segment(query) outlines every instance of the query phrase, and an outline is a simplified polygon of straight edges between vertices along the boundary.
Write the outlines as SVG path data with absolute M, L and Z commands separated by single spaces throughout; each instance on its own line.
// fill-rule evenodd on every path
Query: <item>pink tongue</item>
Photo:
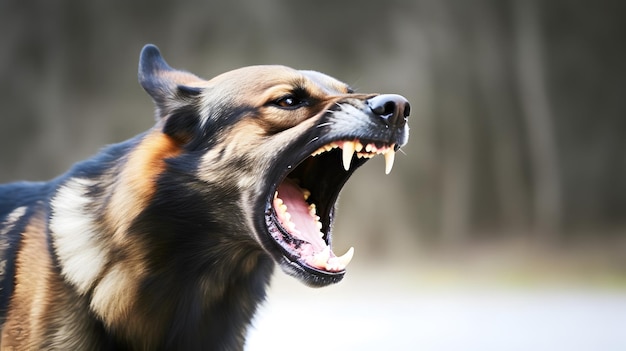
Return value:
M 299 186 L 290 180 L 285 179 L 278 188 L 278 196 L 287 207 L 287 211 L 291 216 L 291 220 L 295 225 L 295 231 L 289 233 L 299 239 L 307 241 L 313 246 L 314 252 L 321 252 L 327 245 L 320 236 L 320 231 L 317 227 L 316 222 L 309 213 L 309 205 L 304 199 L 303 192 Z M 279 213 L 279 220 L 284 224 L 285 220 Z

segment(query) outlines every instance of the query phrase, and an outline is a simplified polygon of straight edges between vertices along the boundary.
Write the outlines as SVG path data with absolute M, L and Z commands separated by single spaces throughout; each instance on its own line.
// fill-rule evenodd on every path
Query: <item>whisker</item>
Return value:
M 321 124 L 320 124 L 316 126 L 316 128 L 320 128 L 333 124 L 330 122 L 326 122 Z
M 319 137 L 314 137 L 313 139 L 308 142 L 307 141 L 307 145 L 312 143 L 319 139 Z

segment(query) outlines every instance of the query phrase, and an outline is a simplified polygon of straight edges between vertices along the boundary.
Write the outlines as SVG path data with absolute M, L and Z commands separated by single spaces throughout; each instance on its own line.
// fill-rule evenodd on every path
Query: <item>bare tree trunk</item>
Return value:
M 476 6 L 472 16 L 475 27 L 474 37 L 476 42 L 474 63 L 477 71 L 476 77 L 479 93 L 485 105 L 485 113 L 489 124 L 487 128 L 492 144 L 490 151 L 492 159 L 495 182 L 494 186 L 497 204 L 501 211 L 503 227 L 508 230 L 522 230 L 528 225 L 528 197 L 525 193 L 524 186 L 523 169 L 524 165 L 523 154 L 519 136 L 520 132 L 516 122 L 519 115 L 515 110 L 510 78 L 507 65 L 509 61 L 510 37 L 511 33 L 505 26 L 496 6 L 491 1 L 483 2 Z
M 472 190 L 474 167 L 474 154 L 475 148 L 474 137 L 471 115 L 472 106 L 471 101 L 471 76 L 467 56 L 458 56 L 458 52 L 467 53 L 469 49 L 458 33 L 463 33 L 468 30 L 467 23 L 458 20 L 459 13 L 443 2 L 438 2 L 435 8 L 440 20 L 444 23 L 442 27 L 443 34 L 442 41 L 445 45 L 436 50 L 437 69 L 440 73 L 437 78 L 439 86 L 440 96 L 436 107 L 441 120 L 442 136 L 442 147 L 441 151 L 442 167 L 442 176 L 441 183 L 442 187 L 441 230 L 443 243 L 450 245 L 460 245 L 467 241 L 470 237 L 472 213 Z
M 533 0 L 517 0 L 515 4 L 514 12 L 516 29 L 517 57 L 517 72 L 523 112 L 529 139 L 529 151 L 533 181 L 533 213 L 534 231 L 548 241 L 554 241 L 560 232 L 562 210 L 561 187 L 556 140 L 553 128 L 554 123 L 547 91 L 544 67 L 542 35 L 538 18 L 537 3 Z

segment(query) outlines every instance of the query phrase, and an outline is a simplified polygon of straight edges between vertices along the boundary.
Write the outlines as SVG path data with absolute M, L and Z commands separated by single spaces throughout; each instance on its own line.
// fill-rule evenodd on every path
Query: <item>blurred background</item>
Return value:
M 66 171 L 73 163 L 96 153 L 101 146 L 129 138 L 153 125 L 153 105 L 136 81 L 138 53 L 145 43 L 155 43 L 173 67 L 189 70 L 205 78 L 248 64 L 280 64 L 321 71 L 343 80 L 361 92 L 400 93 L 412 102 L 410 143 L 397 156 L 392 174 L 385 176 L 382 158 L 370 161 L 350 181 L 341 196 L 334 241 L 338 255 L 354 245 L 357 254 L 342 284 L 314 291 L 277 272 L 270 297 L 256 321 L 247 349 L 311 349 L 376 350 L 384 347 L 401 350 L 626 350 L 626 163 L 626 3 L 609 0 L 594 1 L 486 0 L 289 1 L 283 0 L 231 1 L 131 1 L 109 0 L 27 1 L 1 0 L 0 9 L 0 182 L 49 179 Z

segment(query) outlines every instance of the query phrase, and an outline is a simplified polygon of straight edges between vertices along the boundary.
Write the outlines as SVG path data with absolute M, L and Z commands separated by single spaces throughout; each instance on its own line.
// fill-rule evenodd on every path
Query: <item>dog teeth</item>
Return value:
M 311 156 L 316 156 L 321 154 L 332 150 L 335 148 L 339 147 L 339 145 L 335 142 L 330 142 L 332 143 L 323 146 L 318 149 L 311 154 Z
M 316 206 L 315 204 L 310 204 L 308 208 L 309 210 L 309 215 L 314 219 L 316 227 L 319 231 L 318 236 L 323 239 L 324 233 L 320 230 L 322 230 L 323 225 L 320 220 L 321 218 L 317 215 Z
M 315 267 L 324 269 L 328 271 L 339 271 L 344 270 L 351 261 L 353 257 L 354 253 L 354 248 L 352 247 L 343 255 L 339 257 L 331 257 L 331 251 L 329 246 L 326 246 L 323 250 L 315 254 L 308 259 L 308 263 Z
M 385 158 L 385 174 L 389 174 L 393 167 L 395 156 L 394 145 L 378 147 L 373 143 L 369 143 L 364 145 L 360 142 L 355 140 L 356 141 L 332 142 L 320 148 L 311 154 L 312 156 L 316 156 L 322 153 L 330 151 L 338 147 L 342 149 L 342 163 L 343 167 L 347 172 L 350 168 L 352 159 L 354 154 L 356 154 L 358 158 L 371 158 L 377 155 L 382 154 Z M 305 201 L 311 193 L 305 193 Z
M 389 148 L 384 154 L 385 160 L 385 174 L 389 174 L 392 170 L 395 158 L 395 152 L 393 148 Z
M 276 196 L 273 201 L 274 203 L 274 207 L 279 215 L 280 220 L 282 225 L 291 232 L 296 232 L 295 223 L 290 221 L 292 216 L 287 210 L 287 206 L 281 198 Z
M 356 148 L 355 142 L 351 141 L 347 141 L 343 143 L 342 150 L 342 159 L 343 165 L 345 170 L 348 171 L 350 168 L 351 161 Z
M 355 151 L 358 152 L 362 151 L 363 150 L 363 146 L 360 142 L 356 141 L 355 144 Z
M 322 251 L 315 254 L 312 258 L 311 264 L 316 267 L 321 268 L 326 268 L 327 265 L 330 258 L 330 252 L 331 254 L 330 247 L 326 246 Z
M 350 246 L 350 249 L 343 255 L 339 257 L 335 257 L 334 260 L 336 260 L 339 264 L 341 268 L 339 269 L 345 269 L 345 268 L 351 261 L 353 257 L 354 253 L 354 248 Z

